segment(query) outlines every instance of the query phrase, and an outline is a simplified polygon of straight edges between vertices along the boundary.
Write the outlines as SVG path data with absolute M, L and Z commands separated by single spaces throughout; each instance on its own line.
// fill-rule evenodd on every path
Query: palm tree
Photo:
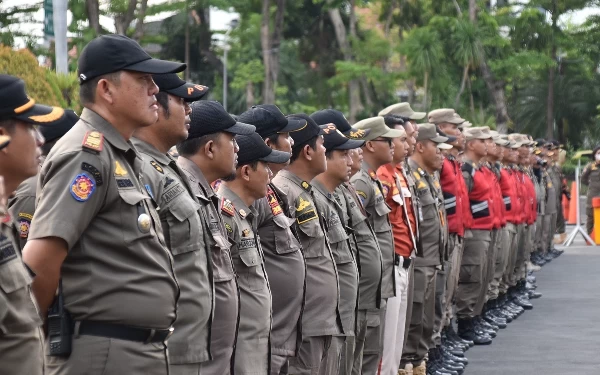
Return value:
M 415 76 L 423 76 L 423 82 L 424 94 L 423 101 L 423 109 L 428 110 L 428 104 L 429 79 L 434 68 L 442 63 L 444 56 L 443 48 L 439 36 L 435 31 L 428 27 L 420 27 L 412 30 L 409 34 L 401 46 L 401 53 L 408 57 L 407 59 L 411 73 Z
M 478 67 L 483 58 L 483 50 L 478 40 L 478 33 L 476 25 L 467 20 L 457 19 L 453 28 L 451 37 L 451 41 L 454 48 L 453 55 L 454 59 L 458 61 L 463 67 L 463 73 L 460 88 L 455 99 L 454 107 L 458 108 L 459 103 L 461 96 L 464 91 L 469 75 L 470 69 Z M 471 92 L 470 99 L 471 114 L 474 119 L 474 102 L 472 93 Z

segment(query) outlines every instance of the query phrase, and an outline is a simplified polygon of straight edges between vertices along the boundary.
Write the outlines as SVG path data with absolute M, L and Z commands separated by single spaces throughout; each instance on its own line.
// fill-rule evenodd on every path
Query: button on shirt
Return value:
M 41 169 L 37 192 L 38 202 L 28 239 L 55 237 L 63 239 L 67 245 L 68 252 L 61 269 L 65 306 L 75 320 L 94 320 L 149 328 L 166 329 L 174 322 L 179 291 L 173 268 L 173 259 L 165 244 L 159 219 L 141 179 L 142 161 L 132 144 L 124 139 L 113 126 L 93 111 L 84 109 L 79 122 L 55 144 Z
M 142 156 L 145 188 L 155 202 L 161 222 L 166 243 L 174 258 L 175 271 L 181 290 L 178 307 L 177 319 L 174 325 L 174 333 L 169 339 L 169 361 L 173 364 L 199 363 L 209 359 L 209 344 L 210 330 L 213 308 L 213 287 L 209 272 L 208 256 L 205 237 L 209 236 L 208 227 L 203 226 L 200 217 L 200 205 L 194 195 L 187 179 L 171 156 L 161 153 L 150 144 L 134 138 L 132 142 Z

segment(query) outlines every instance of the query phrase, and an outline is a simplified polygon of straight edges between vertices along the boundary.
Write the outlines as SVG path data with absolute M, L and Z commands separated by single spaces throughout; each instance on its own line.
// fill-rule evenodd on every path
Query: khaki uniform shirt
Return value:
M 381 183 L 378 179 L 376 173 L 367 163 L 363 161 L 361 169 L 350 179 L 365 209 L 368 213 L 368 219 L 371 226 L 374 230 L 378 241 L 382 257 L 383 267 L 381 293 L 381 297 L 386 299 L 395 296 L 395 273 L 394 268 L 395 254 L 392 230 L 388 215 L 392 210 L 387 204 L 383 195 L 383 187 Z
M 257 214 L 258 233 L 264 257 L 264 266 L 268 279 L 272 296 L 272 326 L 271 339 L 272 353 L 281 356 L 295 356 L 299 344 L 302 339 L 301 330 L 301 313 L 304 304 L 306 267 L 300 244 L 291 228 L 295 220 L 287 216 L 289 209 L 284 199 L 285 195 L 271 183 L 268 188 L 267 197 L 257 200 L 254 204 Z
M 419 223 L 420 239 L 419 243 L 422 256 L 415 258 L 415 266 L 439 266 L 443 263 L 443 259 L 445 252 L 445 247 L 447 240 L 447 225 L 445 217 L 445 211 L 443 195 L 439 181 L 435 174 L 431 175 L 426 172 L 413 160 L 409 158 L 408 163 L 411 167 L 416 184 L 416 193 L 418 197 L 419 205 L 417 209 L 417 219 Z
M 36 175 L 22 182 L 17 189 L 13 197 L 9 199 L 8 204 L 9 211 L 15 227 L 16 233 L 16 244 L 21 253 L 28 238 L 31 222 L 35 211 L 36 189 L 38 176 Z
M 600 165 L 594 161 L 585 166 L 582 175 L 582 182 L 588 186 L 587 195 L 587 201 L 588 207 L 591 207 L 592 202 L 592 198 L 600 196 Z
M 219 213 L 219 199 L 199 168 L 194 162 L 180 155 L 176 163 L 188 178 L 193 192 L 201 206 L 201 215 L 202 225 L 208 235 L 204 237 L 205 245 L 209 252 L 212 266 L 212 275 L 214 282 L 214 313 L 212 323 L 211 352 L 221 352 L 234 346 L 239 313 L 238 289 L 230 253 L 230 246 L 223 220 Z M 218 363 L 211 361 L 209 368 L 221 373 L 229 373 L 229 363 Z
M 145 187 L 155 203 L 161 222 L 166 243 L 173 256 L 175 271 L 181 290 L 178 307 L 177 319 L 174 325 L 174 333 L 169 339 L 169 359 L 171 364 L 182 364 L 203 362 L 209 360 L 209 341 L 213 307 L 213 284 L 209 273 L 210 269 L 205 238 L 209 236 L 208 227 L 203 225 L 201 218 L 200 204 L 193 193 L 187 178 L 170 155 L 163 154 L 150 144 L 134 138 L 132 142 L 140 153 L 144 162 L 143 168 Z
M 13 233 L 12 222 L 0 223 L 0 366 L 5 374 L 28 374 L 36 375 L 44 373 L 44 350 L 41 329 L 41 321 L 37 305 L 31 292 L 31 286 L 32 279 L 22 261 L 20 252 L 17 248 Z
M 556 214 L 558 209 L 557 204 L 557 197 L 556 190 L 560 189 L 560 185 L 556 185 L 553 177 L 551 168 L 547 168 L 545 171 L 546 201 L 546 214 Z
M 262 251 L 260 245 L 260 239 L 256 231 L 256 224 L 257 212 L 253 207 L 249 207 L 232 191 L 223 182 L 219 187 L 217 194 L 222 200 L 221 212 L 231 245 L 231 254 L 235 270 L 237 274 L 240 293 L 240 315 L 235 354 L 234 373 L 239 375 L 246 374 L 267 374 L 270 362 L 269 353 L 271 322 L 271 295 L 264 267 Z
M 55 237 L 63 239 L 67 245 L 68 253 L 62 265 L 61 274 L 66 309 L 70 312 L 74 320 L 92 320 L 147 328 L 166 329 L 175 321 L 179 288 L 174 273 L 172 256 L 165 243 L 159 217 L 145 188 L 141 171 L 142 161 L 134 146 L 123 138 L 113 126 L 93 111 L 84 108 L 80 119 L 69 132 L 58 141 L 50 152 L 40 172 L 37 191 L 38 202 L 28 239 Z
M 367 218 L 367 214 L 363 207 L 360 199 L 356 193 L 353 186 L 349 183 L 338 186 L 335 195 L 340 196 L 341 207 L 346 210 L 347 221 L 345 225 L 352 230 L 350 238 L 351 248 L 359 269 L 359 280 L 358 291 L 359 297 L 358 308 L 362 310 L 379 308 L 381 300 L 381 293 L 382 271 L 383 267 L 380 248 L 376 236 Z
M 273 180 L 273 184 L 285 194 L 286 204 L 289 209 L 289 216 L 295 219 L 295 228 L 302 246 L 307 268 L 306 277 L 306 295 L 302 321 L 303 337 L 333 335 L 344 333 L 338 322 L 340 322 L 338 277 L 336 268 L 326 235 L 326 231 L 322 216 L 322 208 L 317 206 L 314 199 L 314 193 L 310 184 L 286 170 L 281 170 Z
M 316 199 L 319 206 L 324 212 L 324 222 L 326 225 L 327 234 L 337 269 L 339 280 L 339 286 L 340 300 L 339 307 L 344 333 L 347 337 L 355 335 L 355 312 L 357 307 L 358 287 L 358 270 L 350 245 L 349 237 L 346 225 L 348 221 L 348 216 L 346 208 L 341 206 L 341 200 L 338 196 L 336 200 L 335 193 L 329 193 L 325 187 L 317 180 L 313 180 L 312 183 Z

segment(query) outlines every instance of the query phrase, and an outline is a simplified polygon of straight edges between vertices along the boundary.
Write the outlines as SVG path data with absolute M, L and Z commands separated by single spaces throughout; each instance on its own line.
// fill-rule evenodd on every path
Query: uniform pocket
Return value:
M 275 249 L 276 253 L 281 255 L 286 254 L 293 253 L 300 250 L 300 245 L 290 229 L 295 220 L 287 217 L 282 214 L 280 214 L 273 217 L 274 226 L 272 227 L 273 231 L 273 236 L 275 240 Z
M 135 189 L 118 189 L 119 195 L 123 201 L 120 212 L 121 220 L 121 224 L 124 241 L 128 243 L 145 238 L 152 237 L 156 234 L 153 229 L 153 221 L 152 217 L 148 211 L 149 206 L 143 203 L 144 200 L 150 200 L 150 198 Z M 142 219 L 147 220 L 142 224 Z M 141 215 L 146 215 L 146 217 L 141 217 Z
M 338 225 L 333 228 L 328 232 L 328 236 L 336 264 L 343 264 L 351 262 L 353 259 L 350 250 L 348 240 L 348 236 L 346 232 L 342 227 Z
M 21 289 L 26 288 L 31 282 L 31 278 L 26 269 L 19 258 L 15 256 L 15 258 L 1 265 L 0 266 L 0 287 L 7 295 Z
M 202 230 L 198 212 L 200 205 L 196 202 L 188 195 L 183 194 L 170 205 L 168 209 L 171 215 L 167 217 L 169 237 L 168 241 L 169 247 L 174 255 L 180 254 L 192 251 L 198 250 L 202 243 L 201 238 Z
M 392 211 L 389 207 L 385 202 L 381 201 L 381 202 L 375 205 L 375 209 L 376 213 L 373 218 L 374 230 L 376 233 L 387 232 L 391 230 L 391 226 L 388 219 L 388 214 Z
M 317 257 L 324 256 L 325 252 L 325 247 L 324 236 L 323 232 L 320 227 L 318 220 L 311 220 L 299 225 L 298 226 L 300 232 L 299 234 L 307 237 L 306 245 L 303 249 L 304 254 L 305 258 L 313 258 Z
M 247 286 L 250 290 L 255 291 L 262 290 L 265 283 L 261 270 L 261 259 L 257 248 L 247 248 L 239 251 L 239 257 L 244 266 L 243 269 L 237 269 L 238 273 L 242 279 L 240 282 L 240 287 Z

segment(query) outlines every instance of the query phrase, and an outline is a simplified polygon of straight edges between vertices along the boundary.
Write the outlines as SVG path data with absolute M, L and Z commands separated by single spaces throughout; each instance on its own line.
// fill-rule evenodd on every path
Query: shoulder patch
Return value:
M 269 186 L 267 194 L 267 200 L 270 207 L 273 215 L 276 216 L 282 213 L 282 209 L 277 198 Z
M 81 166 L 82 170 L 87 172 L 91 174 L 94 178 L 97 186 L 102 186 L 103 184 L 103 180 L 102 175 L 98 169 L 92 165 L 88 163 L 84 162 L 82 162 Z
M 415 171 L 414 170 L 413 174 L 417 181 L 421 179 L 421 177 L 419 173 Z
M 367 198 L 367 194 L 363 191 L 359 190 L 356 190 L 356 192 L 361 201 L 361 202 L 363 205 L 363 207 Z
M 383 189 L 382 193 L 384 197 L 387 197 L 389 193 L 391 186 L 388 184 L 382 184 Z
M 299 212 L 303 211 L 309 207 L 311 206 L 311 205 L 310 201 L 306 200 L 301 197 L 299 197 L 299 199 L 298 203 L 296 207 L 296 211 Z
M 82 143 L 82 147 L 98 152 L 102 151 L 103 147 L 103 138 L 104 138 L 103 134 L 97 131 L 88 131 L 84 137 Z
M 84 202 L 88 200 L 95 191 L 96 185 L 92 177 L 84 172 L 76 176 L 71 184 L 70 188 L 70 192 L 74 199 L 80 202 Z
M 423 181 L 419 181 L 417 185 L 417 189 L 422 189 L 427 188 L 427 186 Z
M 150 163 L 154 169 L 156 169 L 159 173 L 164 174 L 164 170 L 163 170 L 162 166 L 159 165 L 156 161 L 152 160 L 151 159 Z
M 222 212 L 226 213 L 229 216 L 233 217 L 235 213 L 235 211 L 233 203 L 229 200 L 225 198 L 222 198 L 221 207 Z
M 19 213 L 18 216 L 18 224 L 19 234 L 21 238 L 27 238 L 28 236 L 32 218 L 33 218 L 31 214 L 25 213 Z
M 314 209 L 309 209 L 311 210 L 306 211 L 300 215 L 296 218 L 298 224 L 302 224 L 307 222 L 318 218 L 316 213 Z

